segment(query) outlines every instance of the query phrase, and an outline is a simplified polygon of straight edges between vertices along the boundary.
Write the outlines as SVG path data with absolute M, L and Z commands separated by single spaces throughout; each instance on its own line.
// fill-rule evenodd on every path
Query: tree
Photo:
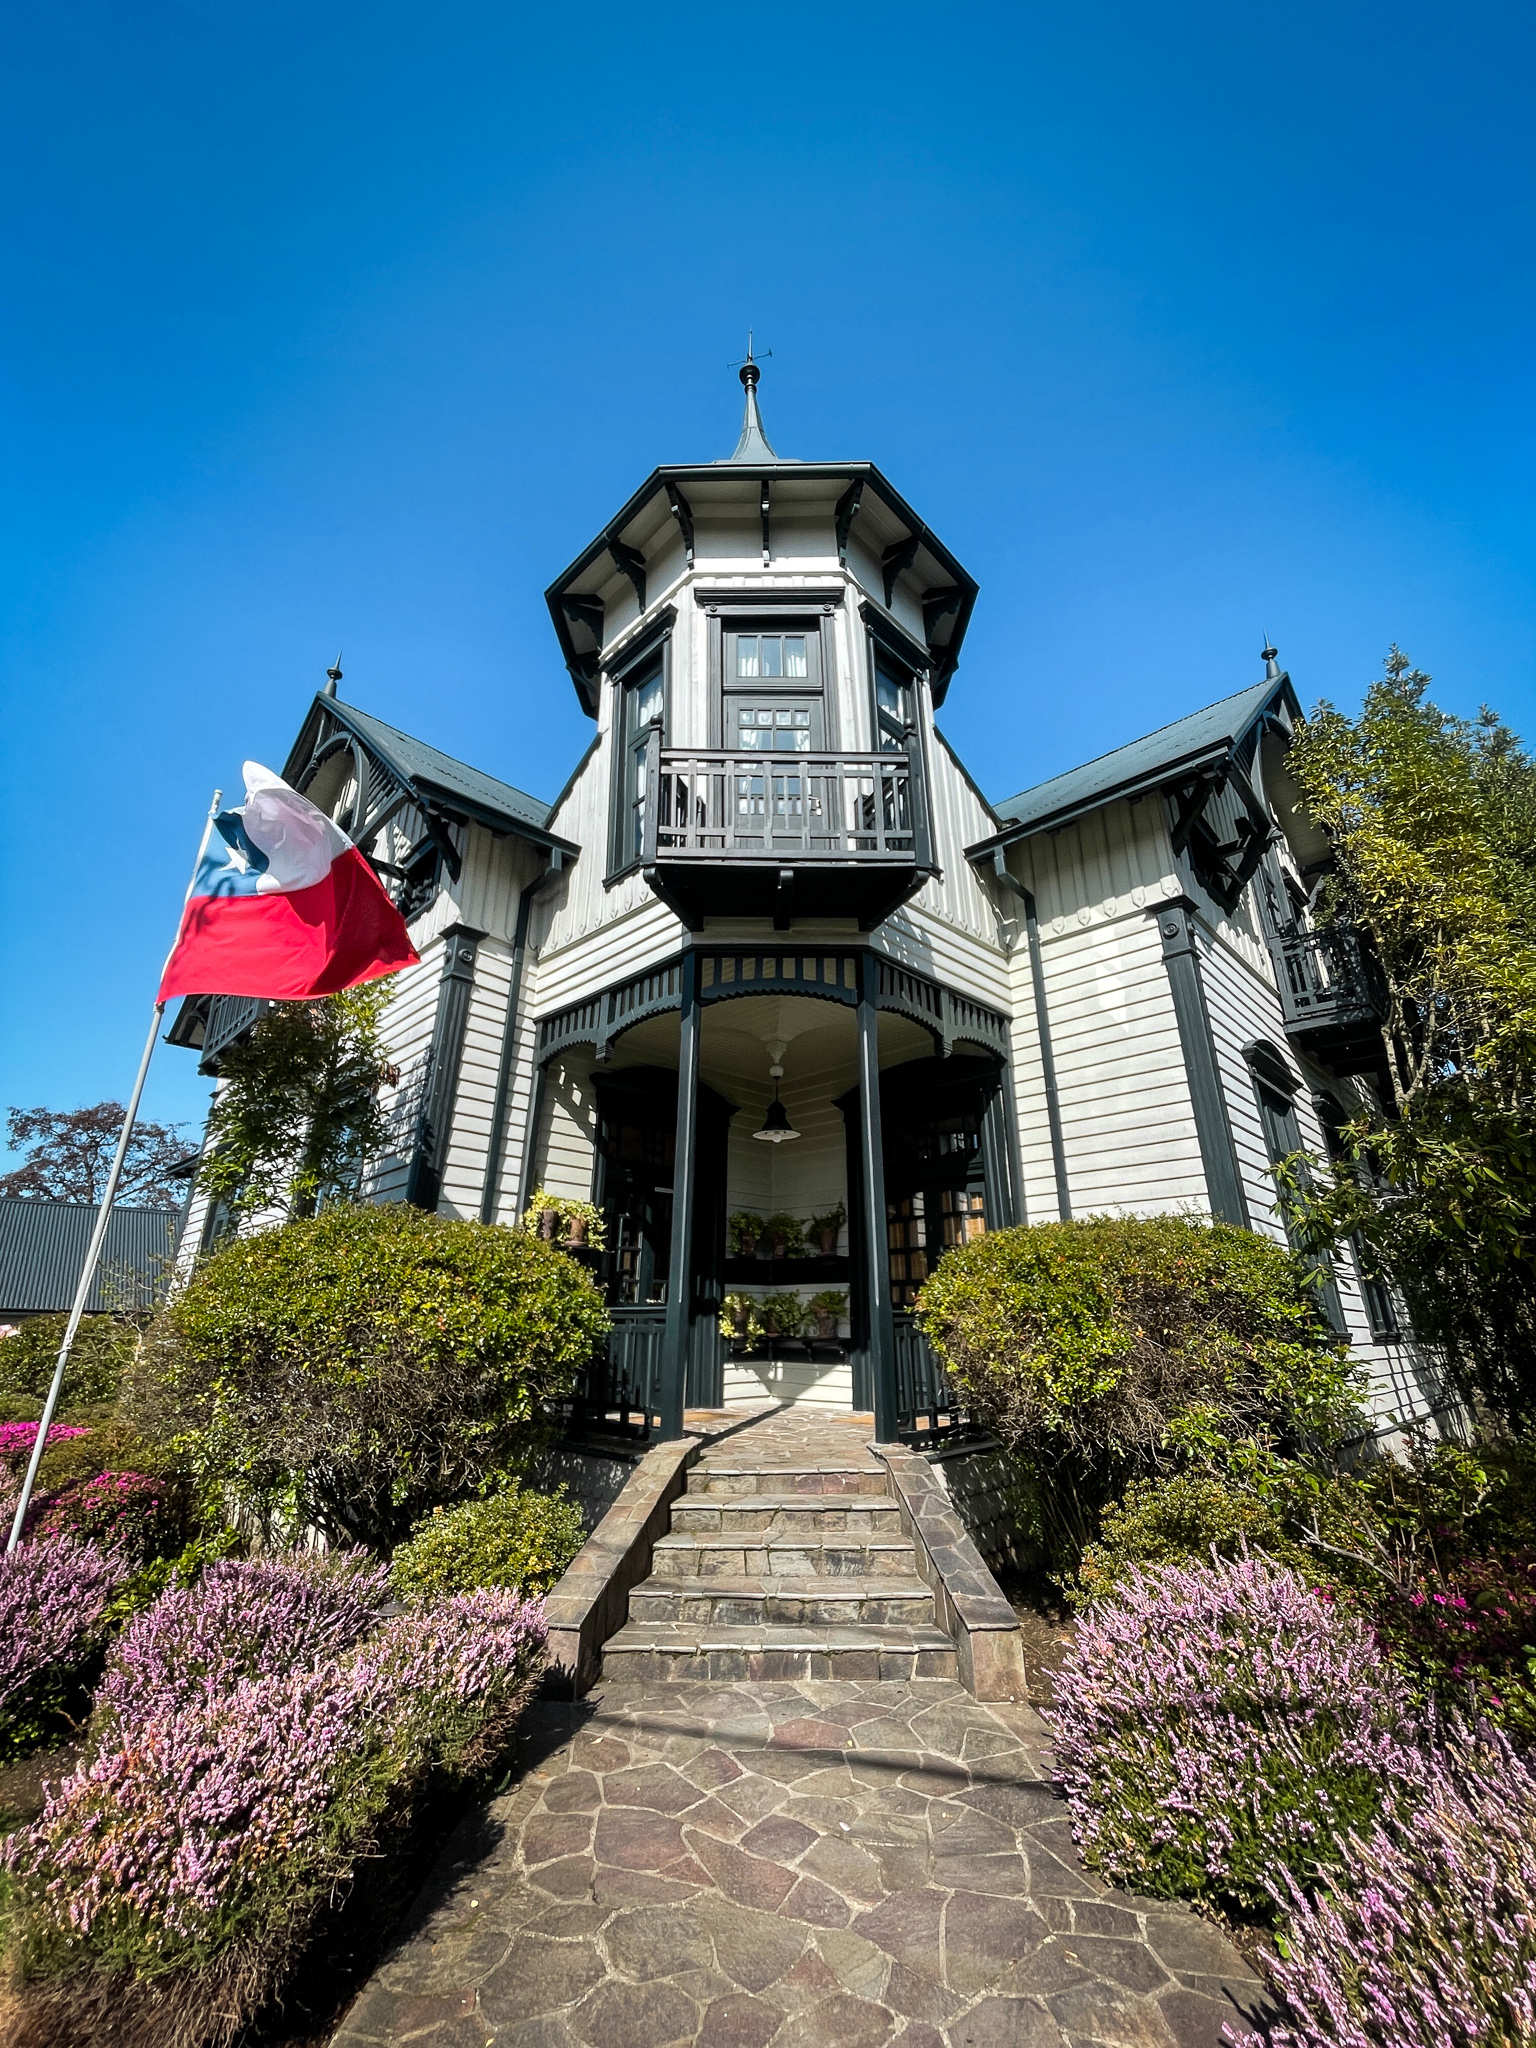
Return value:
M 23 1165 L 0 1178 L 0 1195 L 97 1205 L 102 1197 L 126 1112 L 121 1102 L 107 1101 L 64 1113 L 42 1107 L 9 1109 L 6 1117 L 9 1146 L 15 1151 L 29 1146 Z M 181 1126 L 138 1121 L 131 1137 L 118 1190 L 119 1203 L 179 1208 L 185 1189 L 169 1177 L 171 1168 L 184 1158 L 189 1148 Z
M 280 1003 L 258 1021 L 248 1039 L 221 1055 L 220 1090 L 210 1117 L 200 1184 L 236 1211 L 283 1210 L 293 1219 L 312 1217 L 323 1201 L 355 1196 L 366 1161 L 383 1151 L 390 1135 L 377 1096 L 389 1072 L 379 1028 L 391 991 L 378 981 L 315 1001 Z
M 1344 1133 L 1337 1167 L 1287 1175 L 1284 1187 L 1293 1225 L 1316 1250 L 1356 1239 L 1374 1273 L 1402 1291 L 1419 1335 L 1442 1350 L 1462 1389 L 1519 1426 L 1536 1420 L 1536 905 L 1536 766 L 1492 711 L 1468 722 L 1442 714 L 1426 696 L 1430 680 L 1394 646 L 1356 721 L 1324 702 L 1297 732 L 1289 759 L 1312 812 L 1332 842 L 1335 866 L 1318 900 L 1319 923 L 1357 933 L 1379 966 L 1386 996 L 1382 1049 L 1390 1087 L 1389 1114 L 1360 1116 Z
M 578 1262 L 530 1233 L 429 1214 L 406 1205 L 333 1204 L 317 1217 L 236 1238 L 200 1263 L 152 1324 L 126 1382 L 123 1411 L 146 1437 L 166 1443 L 200 1481 L 217 1485 L 256 1513 L 319 1526 L 332 1539 L 387 1550 L 433 1507 L 460 1501 L 518 1462 L 542 1439 L 546 1405 L 566 1394 L 610 1326 L 600 1293 Z

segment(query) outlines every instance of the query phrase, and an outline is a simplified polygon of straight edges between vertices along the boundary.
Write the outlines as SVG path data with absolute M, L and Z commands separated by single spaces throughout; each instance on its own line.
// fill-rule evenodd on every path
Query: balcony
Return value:
M 706 915 L 772 916 L 777 929 L 786 929 L 796 917 L 851 917 L 870 930 L 918 889 L 932 870 L 921 755 L 914 734 L 903 752 L 781 753 L 662 749 L 657 732 L 646 758 L 646 770 L 630 823 L 631 839 L 650 885 L 696 930 Z
M 1383 1065 L 1381 1024 L 1387 1008 L 1380 971 L 1354 932 L 1340 928 L 1323 931 L 1302 930 L 1292 926 L 1270 940 L 1287 1034 L 1298 1047 L 1342 1075 L 1373 1070 Z

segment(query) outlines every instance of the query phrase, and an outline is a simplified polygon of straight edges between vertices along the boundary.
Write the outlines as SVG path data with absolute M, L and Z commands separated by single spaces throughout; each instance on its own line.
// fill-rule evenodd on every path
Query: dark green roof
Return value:
M 1262 682 L 993 806 L 1005 829 L 986 844 L 1056 827 L 1116 799 L 1169 784 L 1181 772 L 1226 757 L 1278 700 L 1297 710 L 1289 679 L 1282 675 Z
M 542 836 L 547 830 L 550 808 L 547 803 L 462 762 L 360 710 L 322 693 L 319 701 L 372 748 L 386 765 L 396 771 L 402 781 L 441 795 L 448 802 L 515 827 L 531 827 Z
M 62 1312 L 70 1309 L 98 1211 L 95 1206 L 50 1200 L 0 1197 L 0 1322 L 10 1316 Z M 181 1215 L 174 1208 L 119 1207 L 111 1211 L 97 1278 L 86 1305 L 93 1314 L 121 1305 L 141 1308 L 153 1305 L 164 1285 Z

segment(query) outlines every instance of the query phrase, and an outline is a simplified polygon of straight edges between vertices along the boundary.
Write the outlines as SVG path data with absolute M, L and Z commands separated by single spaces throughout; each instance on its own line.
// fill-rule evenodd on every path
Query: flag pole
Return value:
M 110 1216 L 165 1006 L 164 1001 L 157 1000 L 107 1182 L 87 1251 L 14 1516 L 7 1547 L 7 1555 L 19 1546 L 48 1434 L 61 1392 L 64 1374 L 84 1310 L 94 1284 Z M 223 792 L 214 791 L 187 894 L 188 898 L 202 860 Z

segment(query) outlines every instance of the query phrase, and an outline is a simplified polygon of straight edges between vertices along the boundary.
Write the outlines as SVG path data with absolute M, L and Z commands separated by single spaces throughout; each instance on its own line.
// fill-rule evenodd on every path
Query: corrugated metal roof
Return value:
M 412 782 L 428 784 L 450 796 L 455 795 L 477 808 L 506 816 L 509 822 L 530 825 L 541 831 L 546 830 L 550 807 L 544 802 L 447 755 L 352 705 L 325 699 L 327 707 L 363 738 L 375 744 L 382 758 Z
M 994 806 L 1013 838 L 1019 828 L 1041 829 L 1109 801 L 1118 795 L 1165 779 L 1181 765 L 1230 748 L 1248 731 L 1270 702 L 1290 689 L 1284 677 L 1262 682 Z
M 0 1198 L 0 1320 L 19 1314 L 66 1311 L 71 1307 L 97 1212 L 95 1206 L 26 1198 Z M 128 1306 L 149 1307 L 163 1279 L 180 1217 L 179 1209 L 123 1207 L 112 1211 L 97 1279 L 87 1306 L 93 1312 Z

